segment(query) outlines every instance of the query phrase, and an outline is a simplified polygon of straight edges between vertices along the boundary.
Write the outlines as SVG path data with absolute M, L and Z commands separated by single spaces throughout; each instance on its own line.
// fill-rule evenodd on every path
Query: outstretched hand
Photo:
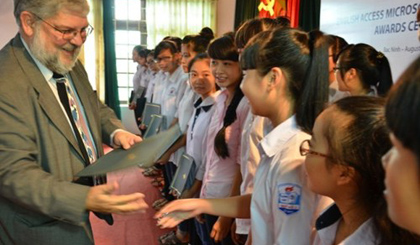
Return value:
M 134 193 L 127 195 L 117 195 L 113 194 L 119 187 L 117 182 L 91 187 L 88 193 L 86 201 L 86 209 L 92 211 L 103 213 L 107 213 L 124 214 L 138 212 L 144 212 L 149 207 L 144 200 L 144 194 L 140 193 Z
M 202 208 L 205 204 L 205 200 L 201 199 L 184 199 L 180 200 L 176 200 L 171 202 L 165 206 L 157 213 L 156 213 L 155 217 L 158 221 L 157 225 L 163 228 L 170 228 L 174 227 L 180 223 L 185 220 L 196 216 L 202 213 Z

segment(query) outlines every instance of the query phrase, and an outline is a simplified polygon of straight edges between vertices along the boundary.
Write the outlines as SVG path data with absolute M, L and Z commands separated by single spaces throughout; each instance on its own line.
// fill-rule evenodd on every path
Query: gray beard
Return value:
M 39 60 L 42 64 L 52 71 L 61 74 L 65 74 L 72 70 L 76 63 L 78 56 L 80 52 L 80 48 L 73 45 L 69 43 L 62 47 L 67 50 L 72 50 L 77 49 L 72 59 L 72 62 L 68 65 L 63 64 L 60 60 L 58 54 L 59 50 L 54 53 L 45 51 L 44 47 L 44 43 L 39 34 L 39 30 L 35 30 L 35 33 L 32 45 L 29 45 L 31 52 L 35 58 Z

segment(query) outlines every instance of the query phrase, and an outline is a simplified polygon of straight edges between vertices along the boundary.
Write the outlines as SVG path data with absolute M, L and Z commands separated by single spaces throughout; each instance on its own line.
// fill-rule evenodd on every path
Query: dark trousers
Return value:
M 171 201 L 175 199 L 175 198 L 173 195 L 169 194 L 170 188 L 169 188 L 173 179 L 175 173 L 177 169 L 177 167 L 173 162 L 169 162 L 163 166 L 164 188 L 163 186 L 162 195 L 169 201 Z

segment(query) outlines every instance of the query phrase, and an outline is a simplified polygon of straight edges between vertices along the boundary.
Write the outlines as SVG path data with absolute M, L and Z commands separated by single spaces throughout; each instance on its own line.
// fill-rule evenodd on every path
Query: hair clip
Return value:
M 384 54 L 382 52 L 378 51 L 376 58 L 378 59 L 382 59 L 384 56 Z

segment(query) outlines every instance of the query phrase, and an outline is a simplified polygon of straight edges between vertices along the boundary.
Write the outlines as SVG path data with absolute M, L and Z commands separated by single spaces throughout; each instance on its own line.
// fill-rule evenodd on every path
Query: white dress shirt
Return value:
M 193 157 L 196 167 L 196 172 L 195 179 L 202 181 L 204 176 L 205 168 L 205 164 L 203 164 L 203 160 L 205 153 L 205 138 L 210 120 L 214 112 L 215 107 L 213 106 L 218 93 L 216 93 L 211 96 L 209 96 L 205 99 L 199 104 L 195 104 L 195 108 L 193 114 L 190 119 L 188 125 L 188 129 L 186 135 L 187 139 L 186 146 L 186 153 Z M 196 115 L 197 110 L 201 110 L 197 117 Z M 208 110 L 204 110 L 203 107 L 209 108 Z
M 162 124 L 161 129 L 166 131 L 174 118 L 175 114 L 179 107 L 179 104 L 184 94 L 186 84 L 185 82 L 188 78 L 187 74 L 183 70 L 181 66 L 177 66 L 179 67 L 171 74 L 167 74 L 166 79 L 164 82 L 164 88 L 162 92 L 161 103 L 161 113 L 165 119 Z
M 314 240 L 313 245 L 329 245 L 334 244 L 335 239 L 337 230 L 341 219 L 341 214 L 338 209 L 336 205 L 333 205 L 328 208 L 325 211 L 317 220 L 317 232 Z M 375 233 L 374 224 L 372 218 L 369 218 L 353 232 L 353 233 L 338 244 L 336 245 L 375 245 L 380 243 L 381 241 Z
M 251 204 L 251 219 L 252 241 L 255 245 L 266 244 L 299 245 L 306 245 L 310 243 L 310 237 L 312 229 L 317 213 L 316 213 L 321 197 L 308 189 L 303 165 L 304 161 L 304 157 L 300 155 L 299 148 L 302 141 L 311 137 L 297 128 L 295 116 L 293 116 L 276 127 L 268 134 L 263 138 L 259 146 L 261 154 L 261 161 L 257 169 L 254 184 L 254 189 Z
M 271 122 L 266 118 L 258 116 L 253 115 L 250 110 L 245 121 L 242 133 L 241 142 L 241 168 L 242 182 L 240 188 L 240 195 L 252 194 L 254 186 L 254 179 L 257 167 L 260 162 L 260 153 L 258 149 L 258 145 L 266 133 L 265 132 L 272 130 Z M 251 224 L 251 219 L 236 219 L 236 234 L 248 234 L 250 230 Z

